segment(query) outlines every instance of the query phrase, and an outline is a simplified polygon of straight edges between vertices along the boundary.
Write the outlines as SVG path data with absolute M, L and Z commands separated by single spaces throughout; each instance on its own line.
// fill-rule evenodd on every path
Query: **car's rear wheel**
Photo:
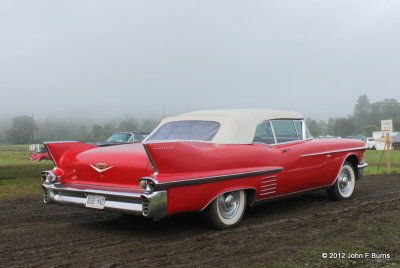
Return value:
M 38 160 L 40 161 L 47 161 L 48 159 L 44 157 L 43 157 Z
M 354 191 L 355 187 L 355 172 L 353 167 L 351 163 L 347 162 L 345 162 L 341 169 L 341 170 L 334 184 L 328 190 L 328 194 L 331 200 L 341 200 L 346 199 L 351 197 Z
M 246 205 L 246 196 L 244 190 L 237 190 L 235 191 L 228 192 L 220 195 L 212 201 L 208 207 L 203 211 L 203 218 L 206 225 L 212 228 L 219 229 L 226 229 L 234 226 L 238 224 L 243 217 Z

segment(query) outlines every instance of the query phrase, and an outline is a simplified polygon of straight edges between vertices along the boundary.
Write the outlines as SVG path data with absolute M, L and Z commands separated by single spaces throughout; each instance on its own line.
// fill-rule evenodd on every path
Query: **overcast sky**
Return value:
M 357 1 L 339 0 L 248 1 L 188 0 L 174 1 L 128 0 L 122 1 L 46 0 L 40 1 L 0 0 L 0 115 L 4 117 L 35 113 L 35 117 L 88 114 L 96 118 L 108 118 L 118 115 L 131 115 L 137 117 L 162 116 L 164 104 L 167 115 L 202 109 L 227 108 L 268 108 L 299 111 L 308 117 L 320 119 L 351 114 L 356 100 L 362 94 L 367 94 L 372 102 L 388 98 L 400 99 L 400 0 Z

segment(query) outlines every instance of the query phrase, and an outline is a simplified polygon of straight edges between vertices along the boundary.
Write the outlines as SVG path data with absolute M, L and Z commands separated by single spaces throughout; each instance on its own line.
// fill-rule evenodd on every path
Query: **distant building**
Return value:
M 385 146 L 385 142 L 386 138 L 383 132 L 373 132 L 372 135 L 376 142 L 376 150 L 384 150 Z M 397 150 L 400 149 L 400 132 L 390 132 L 389 135 L 392 143 L 391 150 L 393 149 Z

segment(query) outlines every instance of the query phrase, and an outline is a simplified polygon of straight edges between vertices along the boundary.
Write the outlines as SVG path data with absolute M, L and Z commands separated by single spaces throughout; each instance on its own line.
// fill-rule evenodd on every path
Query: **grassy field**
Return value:
M 51 169 L 54 167 L 52 161 L 30 162 L 28 160 L 31 154 L 28 150 L 28 145 L 18 145 L 12 146 L 8 146 L 0 146 L 0 199 L 19 197 L 30 195 L 36 195 L 41 194 L 41 190 L 40 186 L 42 182 L 40 176 L 41 171 Z M 378 171 L 378 166 L 382 155 L 382 151 L 374 151 L 370 150 L 366 151 L 364 159 L 370 165 L 365 170 L 365 175 L 382 174 L 387 173 L 386 164 L 386 153 L 383 154 L 381 166 Z M 392 168 L 391 173 L 400 173 L 400 151 L 391 151 L 391 164 Z
M 16 146 L 0 146 L 0 199 L 22 197 L 32 195 L 41 195 L 41 188 L 40 186 L 42 182 L 40 176 L 41 171 L 51 169 L 53 168 L 53 164 L 51 161 L 31 162 L 27 162 L 31 155 L 31 154 L 28 150 L 28 145 L 20 145 Z
M 367 150 L 364 155 L 364 159 L 369 165 L 365 170 L 364 174 L 368 175 L 383 174 L 387 174 L 388 172 L 386 166 L 387 156 L 387 152 L 371 150 Z M 391 172 L 389 173 L 400 173 L 400 151 L 396 150 L 397 151 L 391 151 L 390 154 L 391 168 Z M 381 161 L 381 164 L 378 170 L 378 166 Z

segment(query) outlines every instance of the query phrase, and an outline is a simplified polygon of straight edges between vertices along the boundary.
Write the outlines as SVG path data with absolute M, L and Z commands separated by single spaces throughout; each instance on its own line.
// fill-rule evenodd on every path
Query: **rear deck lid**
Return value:
M 146 172 L 149 161 L 142 144 L 137 144 L 129 144 L 104 147 L 92 147 L 86 150 L 79 152 L 65 152 L 62 156 L 62 161 L 56 160 L 58 168 L 62 169 L 63 173 L 62 178 L 62 182 L 120 187 L 139 188 L 138 184 L 138 180 L 142 177 L 146 176 Z

